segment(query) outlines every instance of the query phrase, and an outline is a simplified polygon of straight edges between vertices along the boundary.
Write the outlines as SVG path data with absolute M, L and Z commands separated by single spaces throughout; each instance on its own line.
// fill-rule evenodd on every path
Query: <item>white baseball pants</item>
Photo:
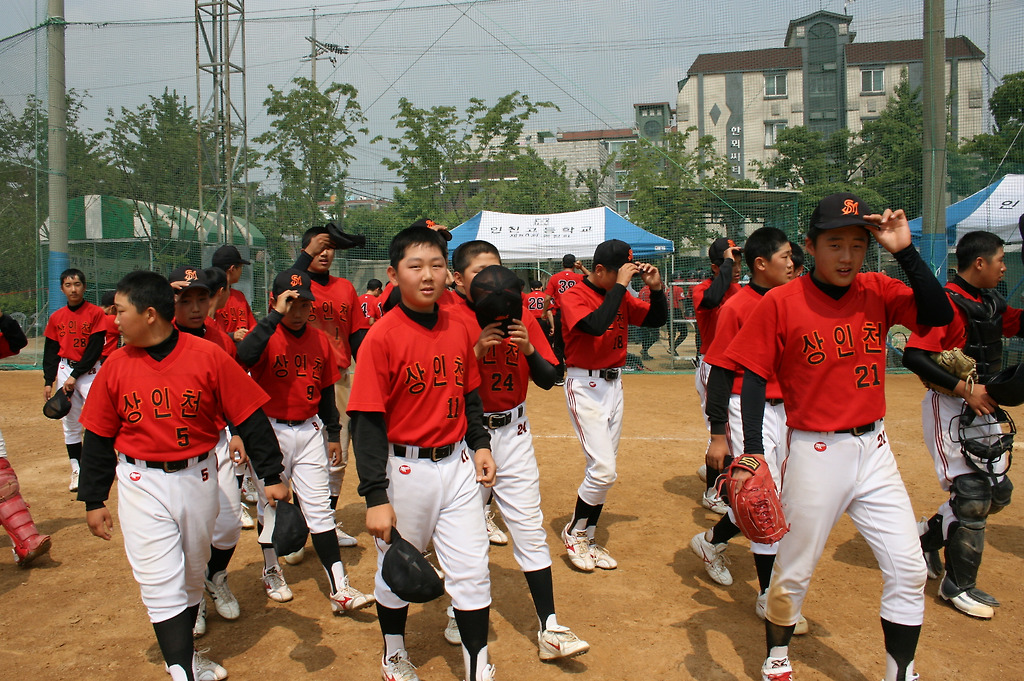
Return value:
M 93 369 L 76 379 L 75 389 L 71 396 L 71 410 L 62 420 L 65 444 L 77 444 L 82 442 L 83 434 L 83 428 L 79 422 L 80 415 L 92 383 L 99 368 L 99 361 Z M 70 376 L 73 369 L 65 358 L 61 358 L 58 368 L 55 390 L 59 390 Z
M 616 466 L 617 452 L 621 434 L 623 407 L 623 394 L 621 377 L 609 380 L 596 376 L 590 376 L 590 370 L 568 367 L 564 387 L 571 424 L 581 443 L 586 459 L 584 478 L 578 489 L 578 497 L 591 506 L 604 505 L 609 491 L 617 479 Z

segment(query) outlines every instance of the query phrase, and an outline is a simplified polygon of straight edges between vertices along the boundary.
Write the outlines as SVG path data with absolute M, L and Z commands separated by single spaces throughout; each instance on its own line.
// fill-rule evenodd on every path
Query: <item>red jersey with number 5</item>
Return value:
M 896 323 L 916 329 L 916 307 L 911 288 L 899 281 L 879 273 L 858 273 L 848 291 L 837 301 L 827 295 L 807 276 L 768 291 L 727 349 L 726 357 L 762 376 L 777 374 L 786 406 L 788 426 L 807 431 L 835 431 L 868 424 L 885 415 L 885 395 L 886 341 L 888 329 Z
M 270 418 L 295 421 L 309 419 L 317 413 L 322 390 L 328 386 L 332 386 L 340 377 L 337 357 L 327 336 L 320 330 L 308 325 L 298 337 L 280 323 L 269 340 L 257 363 L 250 370 L 250 375 L 273 398 L 263 409 Z
M 58 309 L 50 316 L 44 331 L 45 337 L 59 343 L 58 355 L 62 358 L 75 362 L 81 359 L 90 337 L 94 333 L 107 330 L 106 316 L 102 308 L 89 302 L 83 302 L 75 311 L 67 306 Z
M 116 450 L 137 459 L 152 461 L 177 461 L 210 452 L 217 444 L 225 417 L 230 423 L 241 423 L 267 402 L 268 396 L 235 362 L 229 361 L 223 350 L 208 341 L 181 332 L 169 357 L 157 362 L 144 349 L 129 345 L 114 351 L 97 374 L 79 420 L 85 428 L 102 437 L 113 437 Z
M 453 317 L 447 305 L 439 308 L 436 324 L 429 329 L 411 319 L 401 307 L 395 307 L 370 328 L 360 348 L 360 356 L 353 380 L 347 411 L 384 413 L 390 443 L 425 447 L 440 447 L 460 441 L 466 434 L 465 395 L 480 386 L 480 378 L 473 348 L 475 341 L 464 324 Z
M 603 303 L 605 293 L 584 282 L 567 290 L 560 300 L 566 366 L 588 369 L 604 369 L 624 366 L 626 359 L 626 349 L 629 325 L 641 325 L 651 305 L 631 295 L 628 291 L 624 294 L 617 313 L 609 328 L 600 336 L 594 336 L 576 329 L 578 322 L 595 310 Z
M 215 320 L 224 332 L 230 335 L 239 328 L 254 329 L 257 322 L 243 293 L 236 289 L 231 289 L 225 306 L 215 313 Z
M 315 281 L 311 282 L 311 290 L 316 300 L 312 304 L 309 320 L 310 325 L 324 332 L 334 349 L 340 369 L 347 369 L 351 364 L 350 335 L 357 330 L 369 327 L 369 321 L 360 311 L 354 286 L 345 278 L 330 276 L 327 285 L 322 285 Z

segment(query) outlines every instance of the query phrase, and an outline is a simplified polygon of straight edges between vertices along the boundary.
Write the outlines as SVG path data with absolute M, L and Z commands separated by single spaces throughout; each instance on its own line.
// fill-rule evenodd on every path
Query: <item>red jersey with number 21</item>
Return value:
M 361 346 L 347 411 L 384 413 L 390 443 L 426 447 L 440 447 L 460 441 L 466 434 L 465 395 L 479 387 L 480 379 L 473 347 L 475 341 L 464 324 L 453 317 L 447 307 L 440 308 L 434 329 L 429 329 L 409 318 L 401 307 L 395 307 L 370 328 Z
M 115 351 L 97 374 L 79 420 L 85 428 L 103 437 L 114 437 L 115 450 L 137 459 L 152 461 L 177 461 L 210 452 L 217 444 L 225 416 L 232 423 L 241 423 L 267 402 L 268 397 L 236 363 L 230 360 L 221 348 L 206 340 L 179 332 L 177 344 L 169 356 L 157 363 L 144 349 L 129 345 Z
M 878 273 L 858 273 L 850 288 L 838 301 L 823 293 L 808 275 L 768 291 L 728 348 L 726 356 L 762 376 L 777 374 L 786 406 L 787 424 L 792 428 L 809 431 L 836 431 L 868 424 L 883 417 L 885 413 L 886 340 L 888 329 L 896 323 L 916 329 L 916 307 L 911 288 L 899 281 Z
M 567 366 L 588 369 L 600 369 L 621 367 L 625 364 L 629 325 L 640 326 L 650 309 L 650 304 L 631 295 L 628 290 L 624 294 L 617 313 L 609 328 L 600 336 L 594 336 L 576 329 L 577 323 L 599 307 L 604 302 L 604 296 L 584 282 L 563 293 L 560 303 Z
M 280 323 L 269 340 L 260 358 L 250 371 L 252 378 L 273 398 L 263 409 L 270 418 L 294 421 L 308 419 L 317 413 L 322 390 L 328 386 L 332 386 L 340 377 L 337 357 L 326 335 L 309 324 L 298 338 Z

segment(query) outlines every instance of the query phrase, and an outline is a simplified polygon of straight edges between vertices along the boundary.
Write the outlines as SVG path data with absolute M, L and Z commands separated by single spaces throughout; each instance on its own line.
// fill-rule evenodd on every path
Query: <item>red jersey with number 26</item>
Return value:
M 704 358 L 705 363 L 735 372 L 731 393 L 741 395 L 743 375 L 743 367 L 726 356 L 726 350 L 745 322 L 752 315 L 763 296 L 750 286 L 746 286 L 720 306 L 714 338 Z M 774 372 L 767 377 L 766 399 L 782 399 L 782 392 L 777 378 Z
M 544 313 L 544 307 L 545 295 L 543 291 L 540 290 L 536 291 L 532 291 L 524 295 L 524 308 L 529 311 L 530 315 L 535 319 L 541 319 Z
M 437 323 L 431 330 L 411 320 L 401 307 L 395 307 L 370 328 L 361 346 L 347 411 L 384 413 L 390 443 L 426 447 L 440 447 L 460 441 L 466 434 L 465 395 L 480 386 L 480 379 L 473 347 L 475 343 L 465 325 L 452 316 L 449 306 L 439 308 Z
M 359 309 L 356 292 L 353 285 L 345 278 L 330 276 L 326 286 L 312 281 L 311 290 L 315 298 L 308 320 L 310 325 L 323 331 L 334 348 L 339 367 L 346 370 L 351 364 L 351 356 L 350 335 L 357 330 L 369 327 L 369 322 Z
M 57 310 L 50 316 L 44 331 L 45 337 L 59 343 L 58 355 L 62 358 L 75 362 L 80 361 L 92 333 L 107 329 L 106 316 L 102 308 L 89 302 L 84 302 L 75 310 L 65 306 Z
M 624 366 L 626 359 L 626 349 L 629 325 L 641 325 L 651 305 L 631 295 L 628 290 L 624 294 L 617 313 L 609 328 L 600 336 L 594 336 L 576 329 L 578 322 L 598 308 L 604 302 L 604 294 L 597 291 L 585 282 L 567 290 L 560 300 L 566 366 L 587 369 L 604 369 Z
M 236 289 L 231 289 L 225 306 L 215 313 L 215 320 L 224 332 L 230 335 L 239 328 L 254 329 L 257 322 L 243 293 Z
M 309 419 L 318 412 L 322 389 L 333 384 L 340 378 L 337 357 L 327 336 L 320 330 L 308 325 L 298 338 L 280 323 L 269 340 L 257 363 L 250 370 L 250 375 L 273 398 L 264 408 L 265 413 L 271 418 L 295 421 Z
M 268 396 L 235 362 L 229 361 L 223 350 L 208 341 L 180 332 L 177 343 L 169 356 L 157 363 L 142 347 L 126 346 L 115 351 L 97 374 L 79 420 L 85 428 L 103 437 L 114 437 L 115 450 L 137 459 L 152 461 L 177 461 L 210 452 L 217 444 L 225 416 L 231 423 L 241 423 L 267 402 Z
M 808 275 L 768 291 L 728 348 L 726 356 L 762 376 L 777 374 L 786 406 L 788 426 L 808 431 L 835 431 L 868 424 L 883 417 L 885 413 L 886 340 L 888 329 L 896 323 L 916 329 L 916 307 L 911 289 L 900 281 L 878 273 L 858 273 L 850 288 L 838 301 L 823 293 Z

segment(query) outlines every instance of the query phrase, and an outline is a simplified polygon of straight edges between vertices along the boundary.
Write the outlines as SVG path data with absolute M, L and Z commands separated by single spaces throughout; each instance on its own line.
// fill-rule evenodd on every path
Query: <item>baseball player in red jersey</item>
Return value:
M 372 324 L 383 315 L 380 298 L 383 287 L 382 283 L 378 279 L 374 278 L 367 281 L 366 292 L 358 298 L 358 304 L 369 324 Z
M 103 350 L 101 354 L 101 360 L 105 361 L 110 355 L 120 344 L 120 333 L 116 324 L 116 308 L 114 304 L 114 291 L 108 291 L 101 297 L 101 307 L 104 311 L 107 330 L 105 342 Z
M 553 316 L 551 311 L 547 307 L 547 295 L 542 284 L 539 280 L 530 280 L 530 292 L 524 296 L 524 301 L 529 314 L 537 320 L 542 330 L 546 336 L 550 336 L 553 329 Z
M 561 321 L 560 302 L 561 297 L 565 292 L 579 283 L 590 274 L 584 265 L 572 254 L 565 254 L 562 259 L 562 265 L 563 269 L 550 277 L 544 290 L 546 307 L 552 314 L 553 335 L 551 344 L 554 352 L 559 361 L 559 372 L 564 375 L 565 371 L 565 354 L 563 332 L 563 326 Z M 557 384 L 561 385 L 564 379 L 560 378 Z
M 520 282 L 514 273 L 502 267 L 496 246 L 484 241 L 468 241 L 458 247 L 452 258 L 456 289 L 461 299 L 449 308 L 478 338 L 474 348 L 481 376 L 480 394 L 484 409 L 483 422 L 489 432 L 497 473 L 492 493 L 512 536 L 514 556 L 524 574 L 533 599 L 539 622 L 538 641 L 540 659 L 545 661 L 575 657 L 588 651 L 590 645 L 580 639 L 567 627 L 558 624 L 554 604 L 550 552 L 547 545 L 540 502 L 539 476 L 525 400 L 530 378 L 543 389 L 550 390 L 558 376 L 555 357 L 535 317 L 523 314 L 524 308 L 521 302 L 507 328 L 500 321 L 481 326 L 481 314 L 488 320 L 491 307 L 476 306 L 480 290 L 507 297 L 503 302 L 512 308 L 512 297 L 519 296 Z M 457 622 L 451 617 L 445 636 L 451 642 L 459 640 Z
M 983 619 L 991 618 L 1000 602 L 975 586 L 984 546 L 984 531 L 988 517 L 1009 505 L 1013 486 L 1008 476 L 1009 456 L 994 460 L 991 475 L 971 466 L 961 444 L 957 423 L 966 403 L 979 417 L 978 424 L 994 422 L 989 415 L 997 406 L 983 385 L 1002 368 L 1002 337 L 1022 336 L 1022 310 L 1008 306 L 996 290 L 1006 271 L 1003 239 L 989 232 L 977 231 L 963 235 L 956 248 L 958 274 L 945 288 L 956 313 L 950 325 L 910 335 L 902 363 L 928 383 L 948 389 L 948 395 L 929 388 L 922 403 L 922 418 L 925 440 L 931 453 L 940 485 L 949 498 L 930 519 L 920 524 L 922 546 L 931 578 L 942 578 L 938 595 L 966 614 Z M 972 386 L 940 369 L 931 354 L 959 348 L 976 360 L 981 382 Z M 944 564 L 938 552 L 945 548 Z
M 233 287 L 240 281 L 243 265 L 250 265 L 250 261 L 243 259 L 235 246 L 228 244 L 217 249 L 212 258 L 212 266 L 222 269 L 225 273 L 228 284 L 228 297 L 223 306 L 217 309 L 215 319 L 222 329 L 231 336 L 233 340 L 240 341 L 257 323 L 250 306 L 243 293 Z
M 912 505 L 901 479 L 884 430 L 886 331 L 897 322 L 911 327 L 947 325 L 953 313 L 941 287 L 911 243 L 910 230 L 903 210 L 872 214 L 858 197 L 844 192 L 823 198 L 812 214 L 805 247 L 816 261 L 812 274 L 767 292 L 727 349 L 726 357 L 744 368 L 742 407 L 745 453 L 761 455 L 766 376 L 777 375 L 785 405 L 789 433 L 788 452 L 782 466 L 781 500 L 791 529 L 780 541 L 767 598 L 766 626 L 767 656 L 761 671 L 764 681 L 791 681 L 792 673 L 788 648 L 813 571 L 835 522 L 846 511 L 875 554 L 883 575 L 881 618 L 886 654 L 886 681 L 915 680 L 914 657 L 923 619 L 925 572 Z M 911 287 L 880 273 L 860 273 L 872 233 L 879 244 L 893 254 L 911 282 Z
M 20 485 L 14 470 L 8 460 L 4 438 L 0 432 L 0 523 L 7 532 L 12 542 L 15 561 L 20 567 L 27 567 L 32 561 L 48 552 L 51 546 L 51 536 L 40 534 L 28 509 L 28 505 L 20 494 Z M 16 320 L 0 311 L 0 358 L 16 355 L 27 345 L 27 338 Z
M 336 403 L 343 412 L 351 388 L 349 368 L 361 341 L 369 327 L 369 320 L 361 312 L 355 288 L 347 279 L 330 275 L 330 268 L 334 260 L 336 250 L 328 235 L 326 225 L 308 229 L 303 236 L 303 249 L 294 265 L 295 269 L 307 271 L 312 281 L 312 292 L 316 300 L 310 311 L 309 323 L 324 332 L 331 343 L 338 361 L 339 378 L 335 384 Z M 330 488 L 331 510 L 336 509 L 348 463 L 349 449 L 348 414 L 340 413 L 340 436 L 341 458 L 336 462 L 332 462 L 330 472 Z M 340 546 L 349 547 L 357 545 L 357 540 L 343 530 L 340 520 L 337 524 L 337 539 Z
M 724 237 L 715 240 L 711 245 L 708 252 L 713 278 L 707 278 L 692 288 L 691 295 L 697 327 L 698 356 L 696 362 L 695 385 L 700 401 L 701 413 L 706 425 L 710 427 L 706 413 L 706 390 L 710 367 L 703 359 L 714 338 L 718 313 L 723 302 L 738 293 L 740 289 L 738 282 L 742 271 L 739 260 L 742 249 L 732 240 Z M 704 507 L 720 515 L 727 513 L 728 506 L 720 497 L 715 488 L 715 482 L 722 471 L 707 469 L 704 474 L 706 489 L 701 501 Z
M 126 345 L 114 352 L 97 377 L 81 417 L 85 429 L 79 499 L 86 504 L 86 519 L 93 534 L 109 541 L 113 527 L 111 515 L 105 505 L 115 473 L 118 481 L 118 515 L 123 532 L 124 546 L 172 681 L 211 681 L 227 678 L 227 670 L 194 651 L 193 630 L 204 588 L 204 578 L 218 506 L 218 483 L 214 451 L 225 420 L 234 424 L 255 469 L 264 480 L 267 496 L 275 500 L 288 498 L 287 488 L 280 483 L 281 457 L 272 429 L 261 407 L 269 398 L 221 349 L 206 341 L 176 330 L 171 321 L 174 311 L 173 291 L 166 279 L 152 272 L 133 272 L 119 282 L 116 293 L 117 320 Z
M 487 636 L 489 623 L 490 589 L 487 537 L 479 485 L 492 486 L 496 475 L 479 393 L 480 377 L 469 330 L 446 309 L 438 306 L 448 274 L 446 245 L 440 234 L 426 227 L 414 226 L 399 232 L 390 243 L 388 277 L 400 289 L 401 301 L 370 329 L 361 349 L 348 406 L 361 493 L 367 504 L 366 528 L 377 540 L 378 557 L 375 590 L 378 618 L 385 643 L 380 672 L 384 681 L 416 681 L 418 677 L 406 651 L 405 634 L 408 604 L 393 593 L 379 572 L 393 526 L 421 552 L 432 540 L 460 630 L 467 681 L 489 681 L 494 679 L 494 667 L 488 663 Z
M 57 310 L 50 316 L 44 331 L 45 338 L 43 360 L 44 398 L 48 400 L 52 394 L 55 382 L 71 396 L 72 409 L 62 420 L 65 444 L 71 464 L 70 492 L 77 492 L 82 446 L 82 428 L 79 422 L 80 414 L 100 364 L 106 338 L 107 322 L 102 308 L 85 300 L 86 280 L 84 273 L 76 269 L 68 269 L 60 274 L 61 290 L 67 298 L 67 305 Z
M 313 545 L 328 577 L 330 602 L 335 613 L 343 613 L 373 604 L 374 598 L 351 587 L 340 557 L 329 484 L 329 465 L 337 465 L 341 459 L 340 427 L 335 397 L 335 385 L 339 377 L 338 360 L 328 336 L 308 322 L 312 307 L 318 303 L 311 289 L 311 279 L 305 271 L 290 269 L 278 274 L 273 283 L 274 308 L 238 346 L 239 359 L 248 366 L 253 379 L 274 398 L 265 406 L 283 453 L 285 483 L 290 483 L 309 529 Z M 264 583 L 268 596 L 274 600 L 289 600 L 290 592 L 281 575 L 276 553 L 271 545 L 262 545 L 265 559 Z M 258 511 L 262 520 L 264 503 L 262 494 Z
M 600 243 L 594 253 L 594 269 L 582 282 L 568 289 L 559 300 L 565 347 L 566 376 L 565 390 L 570 420 L 584 451 L 586 466 L 572 518 L 562 531 L 562 538 L 571 564 L 581 571 L 592 572 L 595 568 L 614 569 L 618 563 L 605 549 L 594 542 L 597 523 L 609 491 L 616 479 L 616 460 L 622 422 L 623 399 L 621 373 L 626 360 L 628 325 L 656 328 L 666 323 L 667 301 L 658 269 L 648 263 L 634 263 L 630 246 L 621 240 L 613 239 Z M 651 303 L 645 303 L 627 293 L 626 287 L 637 274 L 651 290 Z
M 711 443 L 707 450 L 708 467 L 714 470 L 723 470 L 732 458 L 740 456 L 743 450 L 743 433 L 741 411 L 741 392 L 743 369 L 726 356 L 726 349 L 767 291 L 787 283 L 792 277 L 791 248 L 786 234 L 777 228 L 763 227 L 753 232 L 744 244 L 744 255 L 751 278 L 750 284 L 720 306 L 714 338 L 704 358 L 710 368 L 707 391 L 707 415 L 711 425 Z M 740 533 L 731 508 L 710 530 L 696 534 L 690 541 L 691 550 L 703 560 L 706 571 L 713 580 L 725 586 L 732 584 L 732 577 L 725 563 L 724 553 L 730 539 Z M 781 482 L 779 465 L 785 454 L 786 418 L 779 381 L 774 374 L 768 377 L 762 435 L 765 459 L 776 485 Z M 751 547 L 759 585 L 755 613 L 764 620 L 768 588 L 778 544 L 763 544 L 752 542 Z M 801 616 L 793 633 L 803 634 L 808 632 L 807 620 Z

